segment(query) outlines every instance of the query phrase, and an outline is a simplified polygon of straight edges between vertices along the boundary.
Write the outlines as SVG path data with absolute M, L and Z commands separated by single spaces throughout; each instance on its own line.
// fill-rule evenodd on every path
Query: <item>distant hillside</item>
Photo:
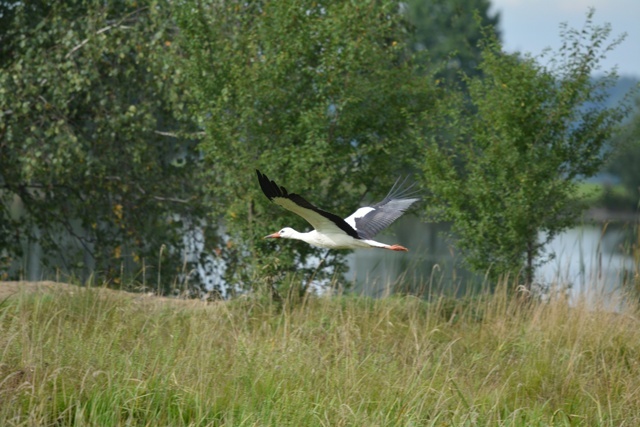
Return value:
M 609 98 L 608 105 L 614 105 L 622 99 L 627 92 L 640 83 L 640 78 L 633 76 L 621 76 L 615 86 L 611 88 Z
M 621 101 L 622 101 L 625 95 L 636 86 L 640 84 L 640 78 L 633 76 L 621 76 L 613 87 L 609 88 L 607 99 L 604 105 L 589 102 L 584 104 L 584 108 L 588 109 L 593 108 L 606 108 L 613 107 Z M 632 99 L 632 108 L 638 108 L 639 103 L 635 103 Z M 593 80 L 597 80 L 603 77 L 601 76 L 597 76 Z M 640 96 L 640 90 L 637 95 Z M 628 119 L 633 115 L 631 114 Z

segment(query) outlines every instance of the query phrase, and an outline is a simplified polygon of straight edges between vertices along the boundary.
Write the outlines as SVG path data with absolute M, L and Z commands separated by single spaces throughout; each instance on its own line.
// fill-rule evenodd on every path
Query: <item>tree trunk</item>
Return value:
M 535 243 L 533 240 L 529 240 L 527 244 L 526 258 L 525 275 L 525 287 L 527 291 L 531 291 L 533 280 L 534 268 L 533 264 L 534 262 L 534 249 Z

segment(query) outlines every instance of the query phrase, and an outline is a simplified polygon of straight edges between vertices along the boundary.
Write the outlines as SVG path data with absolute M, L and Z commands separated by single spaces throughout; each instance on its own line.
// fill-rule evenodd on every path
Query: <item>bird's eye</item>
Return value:
M 285 233 L 285 229 L 283 229 L 278 233 L 280 234 L 284 234 Z

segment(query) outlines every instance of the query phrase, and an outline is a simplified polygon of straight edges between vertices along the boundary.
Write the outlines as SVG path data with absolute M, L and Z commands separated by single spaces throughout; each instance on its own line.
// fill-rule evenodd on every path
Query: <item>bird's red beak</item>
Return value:
M 279 233 L 280 232 L 276 232 L 276 233 L 271 234 L 264 237 L 265 239 L 268 238 L 279 238 L 281 237 Z

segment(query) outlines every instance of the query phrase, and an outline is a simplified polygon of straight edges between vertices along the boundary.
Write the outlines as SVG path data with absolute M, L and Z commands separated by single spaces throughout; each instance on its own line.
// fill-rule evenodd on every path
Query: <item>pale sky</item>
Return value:
M 628 34 L 626 38 L 614 51 L 610 52 L 602 66 L 606 71 L 617 65 L 620 76 L 631 76 L 640 77 L 640 0 L 492 0 L 492 11 L 500 11 L 500 28 L 505 49 L 509 51 L 519 51 L 539 55 L 547 46 L 556 49 L 560 46 L 559 24 L 566 21 L 570 27 L 582 28 L 589 8 L 595 8 L 594 22 L 601 25 L 607 23 L 612 24 L 612 38 L 624 33 Z

